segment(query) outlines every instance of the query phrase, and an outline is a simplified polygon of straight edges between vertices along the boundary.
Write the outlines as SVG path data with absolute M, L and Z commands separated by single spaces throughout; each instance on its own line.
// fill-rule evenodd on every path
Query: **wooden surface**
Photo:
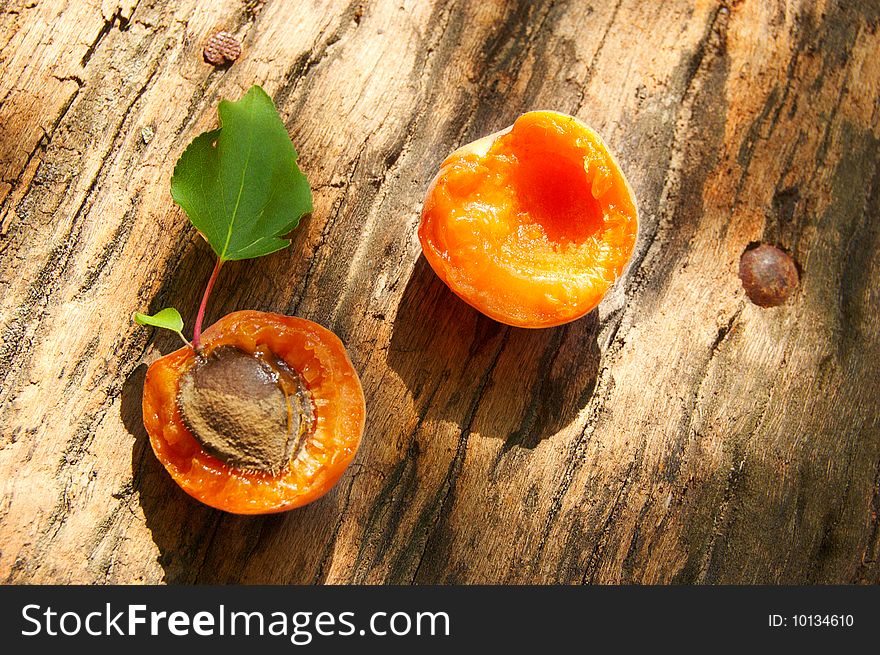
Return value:
M 10 0 L 0 8 L 0 422 L 0 579 L 10 582 L 395 582 L 880 583 L 880 400 L 880 68 L 877 2 L 578 2 L 327 2 L 147 0 Z M 264 259 L 224 266 L 207 319 L 248 307 L 315 319 L 341 335 L 363 380 L 369 423 L 357 460 L 332 493 L 305 509 L 266 518 L 232 517 L 197 504 L 177 488 L 149 450 L 139 406 L 146 364 L 176 347 L 175 337 L 131 325 L 132 310 L 175 305 L 191 325 L 213 258 L 168 194 L 172 165 L 193 136 L 215 125 L 218 99 L 237 96 L 257 82 L 275 98 L 314 190 L 316 210 L 295 233 L 293 247 Z M 537 331 L 507 328 L 479 315 L 450 294 L 423 261 L 415 233 L 422 195 L 443 156 L 463 143 L 508 125 L 520 112 L 543 107 L 575 114 L 604 135 L 635 188 L 643 221 L 633 265 L 598 310 L 569 326 Z M 740 253 L 755 240 L 790 249 L 803 273 L 799 291 L 784 307 L 763 310 L 747 301 L 736 274 Z M 243 40 L 243 57 L 228 69 L 214 69 L 200 57 L 203 39 L 221 27 Z

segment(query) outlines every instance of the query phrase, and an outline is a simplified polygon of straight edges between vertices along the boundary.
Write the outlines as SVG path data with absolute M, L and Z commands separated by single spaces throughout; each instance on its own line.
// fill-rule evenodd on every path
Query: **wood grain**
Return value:
M 0 11 L 0 481 L 0 578 L 6 582 L 539 583 L 880 583 L 880 317 L 880 7 L 872 1 L 481 2 L 417 0 L 371 2 L 10 0 Z M 172 165 L 193 136 L 215 125 L 218 100 L 235 97 L 258 82 L 275 98 L 314 190 L 315 211 L 294 234 L 292 247 L 269 257 L 224 267 L 207 319 L 248 307 L 315 319 L 341 336 L 363 380 L 369 423 L 358 459 L 332 493 L 305 509 L 266 518 L 233 517 L 197 504 L 176 487 L 148 448 L 139 402 L 146 364 L 175 347 L 174 337 L 132 326 L 131 311 L 176 305 L 191 326 L 212 257 L 168 194 Z M 508 125 L 519 113 L 537 107 L 573 113 L 599 131 L 617 154 L 640 202 L 641 232 L 632 267 L 594 313 L 568 326 L 536 331 L 508 328 L 481 316 L 455 298 L 426 266 L 415 236 L 422 194 L 442 158 L 455 147 Z M 789 249 L 801 269 L 801 286 L 787 305 L 767 310 L 748 303 L 736 274 L 740 253 L 759 240 Z M 202 43 L 218 28 L 234 33 L 244 45 L 240 60 L 216 69 L 201 59 Z

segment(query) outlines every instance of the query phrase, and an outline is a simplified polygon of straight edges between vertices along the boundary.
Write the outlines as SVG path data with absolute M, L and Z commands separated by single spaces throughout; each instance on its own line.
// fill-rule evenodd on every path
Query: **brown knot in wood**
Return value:
M 798 285 L 799 277 L 798 270 L 791 256 L 777 247 L 767 244 L 762 244 L 756 247 L 747 249 L 740 258 L 739 275 L 744 289 L 751 302 L 762 307 L 773 307 L 783 304 Z

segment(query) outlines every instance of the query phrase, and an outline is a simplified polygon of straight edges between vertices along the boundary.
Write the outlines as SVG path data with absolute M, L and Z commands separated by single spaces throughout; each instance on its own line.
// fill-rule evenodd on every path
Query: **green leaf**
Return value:
M 175 308 L 164 308 L 152 316 L 143 313 L 135 312 L 132 317 L 135 322 L 140 325 L 151 326 L 169 330 L 175 332 L 188 345 L 190 345 L 182 332 L 184 325 L 181 315 Z
M 221 101 L 218 110 L 222 128 L 201 134 L 192 141 L 176 164 L 171 183 L 172 197 L 186 212 L 192 223 L 205 237 L 221 261 L 253 258 L 279 250 L 289 245 L 290 241 L 281 237 L 297 226 L 301 217 L 313 209 L 309 183 L 296 165 L 297 154 L 271 99 L 260 86 L 253 86 L 238 102 Z
M 141 325 L 157 327 L 170 330 L 178 333 L 182 332 L 184 325 L 181 315 L 175 308 L 166 308 L 153 315 L 149 315 L 137 312 L 134 313 L 133 318 L 135 322 Z

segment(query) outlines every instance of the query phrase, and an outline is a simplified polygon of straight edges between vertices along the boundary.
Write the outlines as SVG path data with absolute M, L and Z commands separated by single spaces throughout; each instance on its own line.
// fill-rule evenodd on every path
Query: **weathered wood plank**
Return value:
M 0 426 L 0 578 L 10 582 L 880 582 L 880 406 L 875 389 L 880 372 L 880 223 L 880 10 L 874 2 L 576 2 L 193 2 L 11 2 L 0 15 Z M 190 138 L 214 124 L 218 99 L 237 96 L 256 81 L 274 95 L 315 193 L 315 210 L 295 234 L 292 248 L 263 259 L 224 267 L 208 320 L 241 307 L 295 313 L 329 326 L 346 342 L 367 394 L 368 426 L 361 452 L 336 490 L 307 508 L 267 519 L 227 516 L 192 501 L 175 486 L 151 453 L 139 416 L 145 364 L 175 347 L 172 338 L 130 326 L 132 310 L 174 304 L 191 325 L 212 258 L 167 193 L 172 166 Z M 639 199 L 642 227 L 633 265 L 596 312 L 568 326 L 538 332 L 504 327 L 474 312 L 448 292 L 420 256 L 415 232 L 422 194 L 442 158 L 456 146 L 509 124 L 520 112 L 547 107 L 575 114 L 599 130 L 617 153 Z M 754 240 L 777 243 L 791 251 L 802 271 L 801 287 L 786 306 L 764 310 L 748 303 L 737 278 L 738 256 Z M 238 35 L 245 52 L 230 69 L 215 69 L 201 61 L 201 42 L 218 27 Z

